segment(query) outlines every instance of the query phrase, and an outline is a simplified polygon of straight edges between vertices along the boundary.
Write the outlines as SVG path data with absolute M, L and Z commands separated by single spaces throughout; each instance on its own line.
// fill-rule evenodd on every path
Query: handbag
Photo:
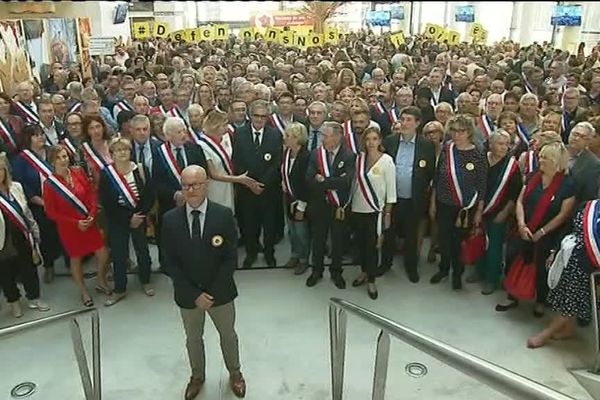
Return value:
M 461 262 L 466 265 L 471 264 L 475 264 L 478 260 L 484 256 L 486 251 L 487 245 L 487 238 L 485 232 L 482 230 L 477 230 L 477 231 L 462 241 L 461 246 Z
M 530 300 L 535 298 L 536 290 L 536 276 L 537 274 L 535 262 L 526 263 L 520 254 L 514 261 L 510 268 L 508 275 L 504 281 L 504 285 L 507 292 L 514 297 L 521 300 Z
M 560 249 L 555 256 L 554 260 L 550 267 L 548 274 L 548 280 L 547 282 L 550 289 L 554 289 L 558 284 L 560 280 L 562 273 L 568 262 L 571 256 L 573 250 L 576 244 L 576 238 L 574 234 L 569 234 L 562 240 Z

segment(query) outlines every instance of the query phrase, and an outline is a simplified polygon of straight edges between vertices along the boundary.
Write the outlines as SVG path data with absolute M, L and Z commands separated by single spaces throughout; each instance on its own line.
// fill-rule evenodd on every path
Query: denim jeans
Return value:
M 308 223 L 306 220 L 300 221 L 296 221 L 288 217 L 288 225 L 291 247 L 291 258 L 298 258 L 300 262 L 308 263 L 310 251 L 310 240 Z

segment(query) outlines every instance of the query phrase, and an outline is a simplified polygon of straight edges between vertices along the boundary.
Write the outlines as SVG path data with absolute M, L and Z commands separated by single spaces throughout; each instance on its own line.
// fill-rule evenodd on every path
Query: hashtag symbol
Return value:
M 140 35 L 144 35 L 146 31 L 145 27 L 144 26 L 140 26 L 139 28 L 138 26 L 138 32 Z

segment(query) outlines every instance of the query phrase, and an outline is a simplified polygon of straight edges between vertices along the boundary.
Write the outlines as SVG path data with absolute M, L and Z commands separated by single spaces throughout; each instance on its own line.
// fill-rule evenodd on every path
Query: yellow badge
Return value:
M 472 163 L 467 163 L 466 165 L 466 169 L 469 171 L 473 171 L 475 168 L 474 164 Z
M 419 167 L 421 168 L 425 168 L 427 164 L 426 160 L 423 159 L 419 161 Z
M 265 161 L 270 161 L 271 159 L 272 158 L 270 153 L 265 153 L 264 158 Z
M 211 242 L 212 246 L 215 247 L 219 247 L 223 244 L 224 240 L 222 236 L 220 235 L 216 235 L 212 237 Z

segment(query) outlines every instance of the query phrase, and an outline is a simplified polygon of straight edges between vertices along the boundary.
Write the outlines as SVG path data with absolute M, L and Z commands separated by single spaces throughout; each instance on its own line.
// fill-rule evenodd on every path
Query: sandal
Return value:
M 95 290 L 99 293 L 104 294 L 108 296 L 112 295 L 112 291 L 111 289 L 107 287 L 103 287 L 102 285 L 96 285 Z
M 93 307 L 94 305 L 93 299 L 90 297 L 86 298 L 82 297 L 82 303 L 84 307 L 89 308 Z

